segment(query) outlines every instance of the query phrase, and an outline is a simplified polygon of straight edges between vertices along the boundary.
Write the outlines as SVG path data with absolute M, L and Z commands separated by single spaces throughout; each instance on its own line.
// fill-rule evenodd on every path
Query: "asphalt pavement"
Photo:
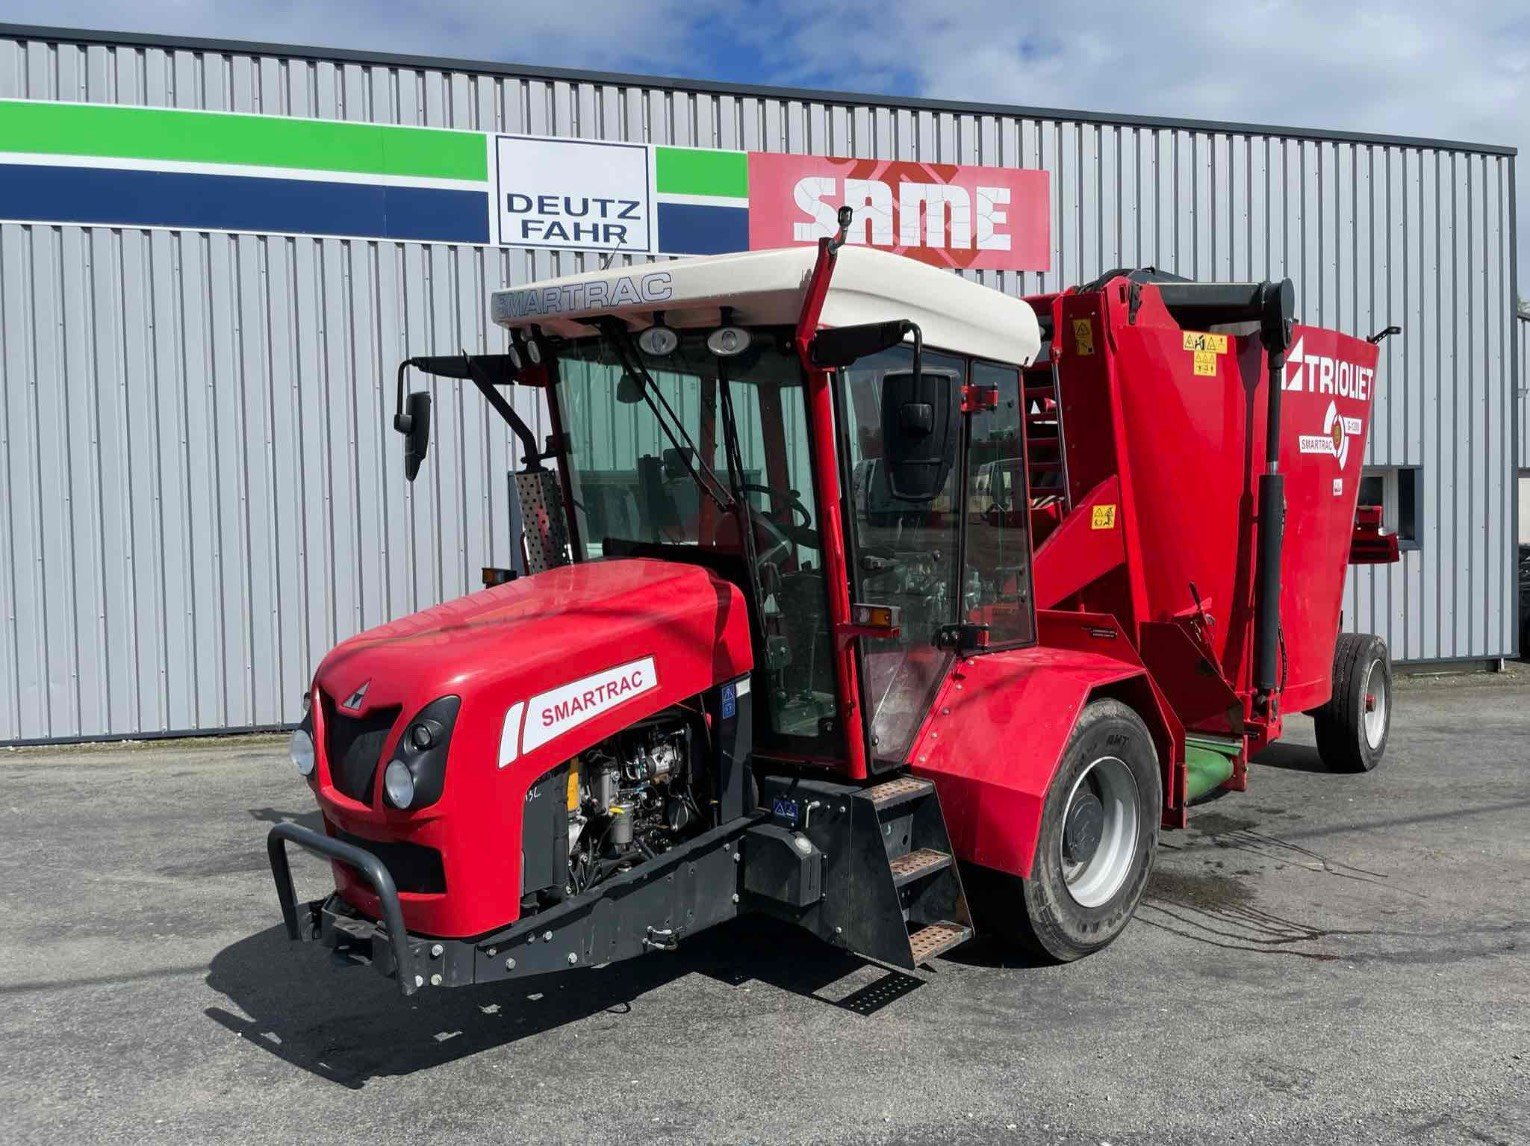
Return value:
M 972 943 L 915 978 L 869 966 L 777 925 L 743 920 L 690 941 L 678 952 L 530 983 L 425 993 L 408 1002 L 369 968 L 332 968 L 325 950 L 289 946 L 280 927 L 263 846 L 271 822 L 313 819 L 311 800 L 275 737 L 0 751 L 0 1078 L 0 1139 L 7 1142 L 706 1141 L 1530 1143 L 1530 686 L 1522 676 L 1403 685 L 1385 762 L 1368 776 L 1323 772 L 1305 719 L 1252 769 L 1250 789 L 1194 808 L 1189 830 L 1166 834 L 1147 900 L 1131 929 L 1108 950 L 1070 966 L 1035 967 Z M 294 857 L 300 893 L 321 895 L 328 875 L 317 861 Z

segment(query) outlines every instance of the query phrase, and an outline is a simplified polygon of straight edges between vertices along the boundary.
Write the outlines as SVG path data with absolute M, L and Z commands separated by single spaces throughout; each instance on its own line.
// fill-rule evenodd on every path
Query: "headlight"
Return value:
M 294 730 L 289 741 L 289 753 L 292 761 L 301 776 L 308 777 L 312 775 L 315 765 L 315 747 L 311 734 L 303 727 Z
M 384 797 L 387 804 L 398 809 L 419 810 L 435 803 L 443 795 L 447 757 L 451 738 L 461 701 L 458 696 L 446 696 L 431 702 L 412 717 L 400 733 L 383 776 Z
M 394 759 L 385 768 L 384 783 L 386 794 L 390 803 L 399 809 L 407 809 L 413 801 L 415 794 L 415 781 L 410 769 L 402 760 Z

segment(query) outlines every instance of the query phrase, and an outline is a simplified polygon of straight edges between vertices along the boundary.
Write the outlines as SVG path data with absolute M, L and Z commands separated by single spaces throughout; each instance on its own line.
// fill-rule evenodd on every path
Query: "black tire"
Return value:
M 1389 653 L 1385 642 L 1376 635 L 1341 633 L 1336 643 L 1332 676 L 1332 693 L 1328 702 L 1313 712 L 1318 751 L 1325 765 L 1334 771 L 1365 772 L 1375 768 L 1383 756 L 1389 734 L 1392 705 L 1392 685 Z M 1367 716 L 1378 704 L 1381 709 L 1379 737 L 1374 728 L 1367 729 Z
M 976 871 L 967 888 L 979 929 L 1008 944 L 1047 961 L 1069 962 L 1107 946 L 1124 930 L 1141 900 L 1155 858 L 1162 807 L 1162 784 L 1156 748 L 1142 719 L 1129 707 L 1115 700 L 1099 700 L 1087 706 L 1080 717 L 1049 788 L 1044 805 L 1031 878 L 1024 879 L 988 870 Z M 1099 763 L 1119 778 L 1123 773 L 1105 760 L 1119 761 L 1134 783 L 1136 830 L 1125 873 L 1112 893 L 1101 902 L 1084 905 L 1070 891 L 1064 864 L 1065 817 L 1078 782 Z M 1081 862 L 1086 873 L 1093 857 Z

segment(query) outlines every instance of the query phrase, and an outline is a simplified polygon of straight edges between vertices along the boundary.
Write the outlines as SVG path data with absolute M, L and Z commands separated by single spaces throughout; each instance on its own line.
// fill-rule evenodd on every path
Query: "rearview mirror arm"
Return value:
M 509 426 L 521 443 L 524 463 L 523 472 L 534 472 L 542 469 L 541 462 L 547 456 L 538 449 L 535 436 L 530 428 L 469 355 L 464 354 L 471 380 L 487 402 Z
M 404 394 L 405 390 L 404 381 L 407 369 L 412 363 L 412 358 L 400 362 L 397 370 L 396 393 L 396 408 L 394 420 L 394 429 L 401 434 L 407 435 L 411 428 L 412 419 L 404 410 Z

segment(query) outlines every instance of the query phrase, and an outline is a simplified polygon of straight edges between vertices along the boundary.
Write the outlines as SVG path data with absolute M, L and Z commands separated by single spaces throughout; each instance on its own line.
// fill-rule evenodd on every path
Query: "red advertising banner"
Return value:
M 949 269 L 1050 270 L 1050 179 L 1046 171 L 901 161 L 865 160 L 753 152 L 748 155 L 749 247 L 756 249 L 812 243 L 835 232 L 838 207 L 848 204 L 855 212 L 848 242 L 882 248 Z

